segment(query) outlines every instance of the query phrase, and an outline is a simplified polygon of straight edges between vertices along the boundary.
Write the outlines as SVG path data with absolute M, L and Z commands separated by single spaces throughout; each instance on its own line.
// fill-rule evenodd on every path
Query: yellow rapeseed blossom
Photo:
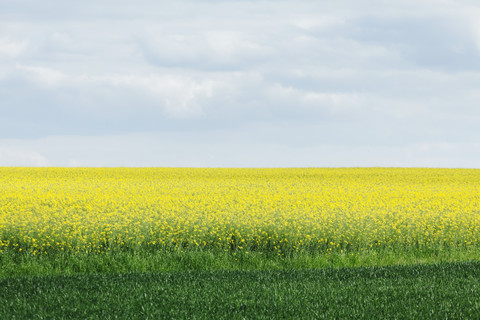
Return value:
M 15 250 L 37 255 L 55 251 L 103 253 L 114 250 L 189 250 L 216 249 L 230 251 L 279 251 L 313 250 L 321 252 L 386 248 L 429 247 L 433 246 L 458 247 L 478 246 L 480 241 L 480 170 L 454 169 L 355 168 L 341 169 L 202 169 L 180 168 L 0 168 L 0 251 Z

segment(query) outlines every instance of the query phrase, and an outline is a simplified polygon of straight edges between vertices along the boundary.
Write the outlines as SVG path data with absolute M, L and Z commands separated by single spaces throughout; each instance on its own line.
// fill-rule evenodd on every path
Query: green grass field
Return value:
M 94 254 L 77 255 L 59 254 L 36 256 L 8 252 L 0 255 L 0 319 L 273 319 L 297 318 L 304 319 L 475 319 L 480 317 L 480 262 L 448 262 L 478 259 L 478 252 L 472 249 L 450 251 L 422 252 L 416 250 L 400 253 L 373 251 L 355 255 L 333 253 L 328 256 L 300 253 L 285 257 L 271 255 L 205 251 L 168 253 L 158 252 L 147 255 L 123 253 L 98 255 Z
M 407 250 L 376 249 L 368 251 L 321 254 L 313 252 L 295 252 L 285 256 L 281 256 L 274 253 L 255 252 L 251 253 L 213 250 L 181 251 L 167 252 L 163 251 L 141 252 L 121 252 L 102 254 L 87 253 L 74 255 L 66 253 L 55 253 L 35 256 L 30 254 L 7 251 L 0 254 L 0 279 L 29 276 L 66 275 L 99 274 L 146 272 L 154 273 L 165 272 L 198 271 L 236 271 L 259 270 L 269 271 L 274 270 L 291 270 L 337 268 L 376 267 L 404 265 L 435 264 L 454 262 L 480 261 L 480 251 L 475 248 L 447 249 L 441 250 L 420 251 L 415 249 Z
M 480 263 L 448 263 L 428 265 L 301 270 L 225 271 L 183 271 L 156 273 L 90 274 L 67 276 L 17 277 L 0 280 L 0 319 L 7 319 L 229 319 L 449 319 L 480 319 Z

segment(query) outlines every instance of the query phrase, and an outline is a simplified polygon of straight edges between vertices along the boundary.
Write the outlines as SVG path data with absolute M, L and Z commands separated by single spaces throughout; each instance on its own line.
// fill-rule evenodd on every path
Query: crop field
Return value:
M 416 250 L 480 248 L 480 170 L 355 168 L 349 169 L 257 169 L 107 168 L 0 168 L 0 252 L 12 252 L 39 255 L 63 252 L 68 254 L 158 251 L 176 252 L 209 250 L 244 253 L 272 253 L 286 255 L 297 252 L 308 252 L 322 255 L 332 252 L 353 254 L 372 249 Z
M 452 264 L 334 269 L 258 271 L 198 271 L 151 273 L 105 274 L 17 278 L 0 280 L 0 315 L 2 319 L 356 319 L 480 319 L 480 263 L 450 263 Z
M 244 169 L 147 168 L 0 168 L 0 318 L 4 319 L 125 318 L 260 318 L 350 318 L 355 319 L 388 318 L 480 318 L 480 169 L 364 168 Z

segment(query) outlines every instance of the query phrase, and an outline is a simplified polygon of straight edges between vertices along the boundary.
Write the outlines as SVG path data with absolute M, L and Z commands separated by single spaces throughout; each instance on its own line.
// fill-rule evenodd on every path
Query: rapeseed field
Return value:
M 426 250 L 430 248 L 480 248 L 480 169 L 370 168 L 238 169 L 160 168 L 0 168 L 0 252 L 21 252 L 28 255 L 47 255 L 54 252 L 64 252 L 68 254 L 103 254 L 111 252 L 186 251 L 206 250 L 251 253 L 265 252 L 284 255 L 296 252 L 309 252 L 321 254 L 332 252 L 358 252 L 377 248 Z

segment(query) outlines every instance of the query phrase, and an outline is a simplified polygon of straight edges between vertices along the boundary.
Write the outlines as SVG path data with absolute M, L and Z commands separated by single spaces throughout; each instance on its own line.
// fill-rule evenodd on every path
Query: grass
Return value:
M 225 270 L 205 271 L 194 270 L 157 273 L 96 274 L 6 278 L 0 281 L 0 319 L 67 319 L 71 318 L 94 319 L 280 319 L 284 318 L 351 319 L 472 319 L 480 317 L 480 262 L 475 262 L 406 266 L 374 267 L 304 270 L 273 270 L 229 271 Z
M 294 252 L 282 257 L 274 252 L 257 252 L 206 250 L 186 251 L 116 252 L 109 252 L 102 254 L 89 253 L 77 254 L 56 252 L 35 256 L 28 253 L 22 253 L 11 251 L 0 252 L 0 279 L 11 277 L 52 275 L 64 275 L 110 273 L 149 272 L 182 271 L 189 270 L 197 271 L 202 270 L 210 271 L 219 270 L 296 270 L 301 269 L 358 267 L 404 265 L 410 265 L 432 263 L 455 262 L 480 261 L 480 250 L 473 247 L 455 249 L 443 248 L 435 248 L 421 251 L 417 249 L 403 250 L 396 250 L 388 248 L 363 251 L 319 253 L 305 252 Z

